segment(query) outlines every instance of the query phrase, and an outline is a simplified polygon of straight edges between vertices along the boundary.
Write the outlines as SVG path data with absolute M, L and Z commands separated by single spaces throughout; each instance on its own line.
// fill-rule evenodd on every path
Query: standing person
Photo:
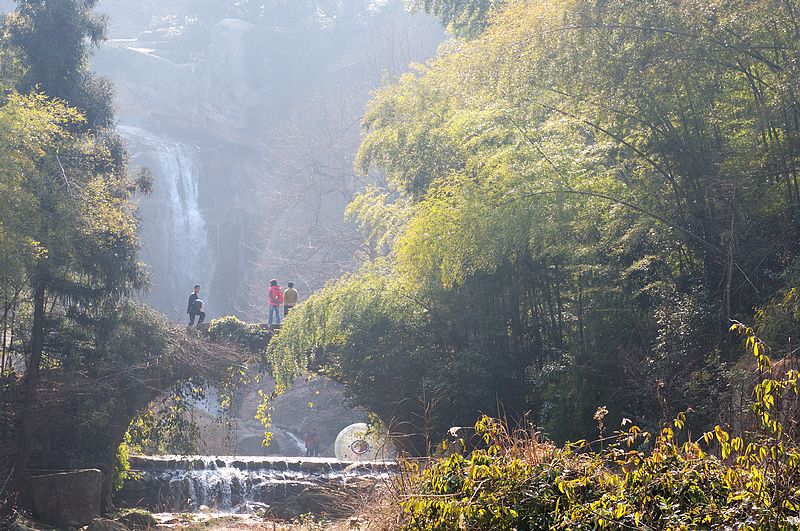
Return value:
M 314 458 L 319 456 L 319 437 L 316 431 L 315 430 L 312 434 L 312 440 L 313 454 Z
M 305 435 L 305 448 L 306 452 L 305 455 L 306 457 L 310 457 L 312 453 L 312 445 L 311 436 L 310 432 L 306 432 Z
M 189 326 L 194 325 L 195 317 L 199 316 L 198 325 L 203 323 L 206 315 L 203 309 L 204 305 L 203 301 L 199 299 L 200 289 L 200 285 L 195 285 L 193 293 L 190 295 L 187 308 L 187 312 L 190 317 Z
M 289 311 L 294 308 L 298 301 L 299 297 L 298 293 L 296 289 L 294 289 L 294 282 L 288 282 L 287 288 L 284 292 L 284 318 L 288 315 Z
M 269 314 L 268 324 L 273 325 L 273 315 L 277 325 L 280 326 L 281 322 L 280 308 L 284 301 L 284 295 L 275 278 L 270 281 L 270 287 L 268 292 Z

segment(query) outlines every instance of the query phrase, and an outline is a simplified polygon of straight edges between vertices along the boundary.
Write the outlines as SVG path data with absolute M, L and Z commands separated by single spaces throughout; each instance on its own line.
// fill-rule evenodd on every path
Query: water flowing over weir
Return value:
M 171 456 L 151 457 L 132 456 L 129 461 L 137 477 L 128 481 L 116 497 L 117 504 L 163 512 L 197 511 L 202 505 L 219 512 L 247 512 L 253 507 L 269 507 L 277 517 L 290 517 L 330 506 L 335 507 L 337 494 L 362 491 L 379 481 L 388 479 L 398 468 L 395 462 L 344 462 L 329 458 Z

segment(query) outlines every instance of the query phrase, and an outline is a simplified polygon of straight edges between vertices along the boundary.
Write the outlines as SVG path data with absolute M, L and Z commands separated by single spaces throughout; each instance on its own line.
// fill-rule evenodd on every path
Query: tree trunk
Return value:
M 40 379 L 40 370 L 45 331 L 45 291 L 43 287 L 35 287 L 33 297 L 33 316 L 31 340 L 31 351 L 24 382 L 23 394 L 20 400 L 17 423 L 17 445 L 10 485 L 10 495 L 6 496 L 2 509 L 2 514 L 8 514 L 18 499 L 24 485 L 28 465 L 32 451 L 34 436 L 35 417 L 33 413 L 36 405 L 37 391 Z

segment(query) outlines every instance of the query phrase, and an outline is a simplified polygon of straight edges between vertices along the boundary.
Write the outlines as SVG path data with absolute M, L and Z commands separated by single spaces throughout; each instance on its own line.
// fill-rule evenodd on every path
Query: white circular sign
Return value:
M 342 461 L 373 461 L 386 459 L 387 451 L 385 439 L 377 434 L 369 431 L 366 423 L 357 423 L 346 427 L 339 433 L 334 444 L 334 451 L 337 458 Z

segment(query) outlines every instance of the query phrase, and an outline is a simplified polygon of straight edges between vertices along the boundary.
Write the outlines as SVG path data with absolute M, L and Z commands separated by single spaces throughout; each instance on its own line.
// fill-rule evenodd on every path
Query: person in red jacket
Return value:
M 270 282 L 270 287 L 268 292 L 269 314 L 268 324 L 273 325 L 273 317 L 274 315 L 276 322 L 274 323 L 280 326 L 281 320 L 280 308 L 284 301 L 284 295 L 282 289 L 279 287 L 276 279 L 272 279 Z

